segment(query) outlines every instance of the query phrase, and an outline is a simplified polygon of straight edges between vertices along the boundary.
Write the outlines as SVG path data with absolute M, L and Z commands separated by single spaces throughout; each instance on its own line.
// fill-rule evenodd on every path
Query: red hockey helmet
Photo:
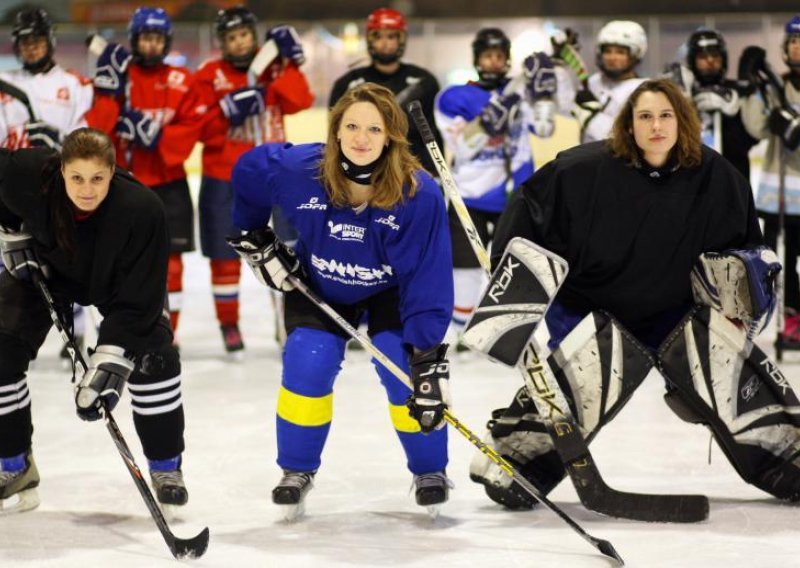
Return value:
M 378 8 L 369 15 L 367 21 L 367 32 L 385 29 L 397 30 L 407 34 L 407 24 L 404 16 L 398 11 L 388 8 Z

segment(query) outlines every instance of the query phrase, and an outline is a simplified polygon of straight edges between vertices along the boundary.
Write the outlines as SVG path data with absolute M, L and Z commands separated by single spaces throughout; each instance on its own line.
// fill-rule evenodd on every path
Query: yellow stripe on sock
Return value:
M 296 394 L 281 386 L 278 397 L 277 412 L 282 419 L 300 426 L 321 426 L 331 422 L 333 411 L 333 393 L 320 397 L 312 397 Z
M 411 433 L 417 433 L 421 431 L 419 424 L 415 419 L 410 416 L 408 407 L 404 405 L 394 405 L 390 404 L 389 407 L 391 420 L 396 430 L 400 432 Z

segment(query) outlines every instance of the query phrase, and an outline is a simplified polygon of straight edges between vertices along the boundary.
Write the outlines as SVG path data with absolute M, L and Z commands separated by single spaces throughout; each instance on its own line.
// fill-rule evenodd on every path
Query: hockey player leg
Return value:
M 717 311 L 706 306 L 694 308 L 658 350 L 659 365 L 671 388 L 665 397 L 670 407 L 684 420 L 707 425 L 730 462 L 744 480 L 780 499 L 792 501 L 800 500 L 800 404 L 794 391 L 780 371 L 759 348 L 747 339 L 746 333 Z
M 292 522 L 304 512 L 305 497 L 313 486 L 312 482 L 321 462 L 321 454 L 331 425 L 333 406 L 333 383 L 340 369 L 346 341 L 343 337 L 326 331 L 301 327 L 292 330 L 287 338 L 283 358 L 284 365 L 282 383 L 278 396 L 276 426 L 278 449 L 278 465 L 283 469 L 283 476 L 272 492 L 273 503 L 282 506 L 283 517 Z
M 471 316 L 478 301 L 483 277 L 483 272 L 481 268 L 454 268 L 453 272 L 454 286 L 454 306 L 452 318 L 452 327 L 458 337 L 456 344 L 456 352 L 466 351 L 468 349 L 460 342 L 460 337 L 467 322 Z
M 182 302 L 182 287 L 183 265 L 181 253 L 173 253 L 169 255 L 167 284 L 168 294 L 168 302 L 171 327 L 177 338 L 177 330 Z M 175 341 L 177 345 L 177 339 Z
M 240 259 L 214 259 L 210 260 L 211 268 L 212 288 L 217 318 L 219 322 L 226 352 L 231 355 L 234 360 L 241 360 L 240 356 L 244 346 L 242 336 L 238 326 L 239 314 L 239 287 L 241 264 Z
M 416 503 L 427 508 L 429 514 L 433 519 L 438 516 L 441 505 L 449 499 L 449 491 L 453 486 L 446 474 L 446 467 L 448 462 L 447 443 L 447 429 L 445 428 L 426 434 L 422 433 L 418 422 L 410 416 L 406 402 L 411 393 L 410 389 L 406 386 L 377 361 L 372 359 L 388 397 L 390 417 L 407 457 L 407 465 L 413 476 L 413 485 Z M 409 370 L 407 354 L 403 347 L 401 334 L 395 330 L 379 332 L 373 336 L 373 344 L 407 373 Z
M 181 367 L 177 350 L 170 344 L 160 349 L 146 353 L 139 357 L 128 383 L 135 426 L 148 461 L 152 485 L 158 501 L 163 506 L 182 506 L 188 502 L 188 492 L 185 485 L 182 468 L 184 445 L 184 417 L 181 390 Z

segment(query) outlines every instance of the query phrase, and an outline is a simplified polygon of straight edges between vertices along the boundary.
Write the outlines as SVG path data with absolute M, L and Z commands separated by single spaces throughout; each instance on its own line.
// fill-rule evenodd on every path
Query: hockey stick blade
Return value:
M 279 56 L 279 51 L 276 44 L 272 39 L 263 44 L 249 66 L 248 71 L 256 80 L 262 74 L 269 64 Z
M 89 53 L 96 57 L 100 56 L 108 44 L 107 39 L 100 34 L 92 34 L 86 38 L 86 43 Z
M 555 513 L 585 540 L 591 544 L 603 554 L 615 559 L 621 565 L 625 564 L 610 542 L 593 537 L 558 507 L 547 499 L 538 489 L 520 474 L 512 465 L 456 418 L 449 410 L 445 408 L 444 415 L 445 421 L 454 428 L 480 451 L 500 467 L 502 471 L 533 497 Z M 413 391 L 411 380 L 407 373 L 399 367 L 367 338 L 313 291 L 302 280 L 290 275 L 289 280 L 295 288 L 327 315 L 391 373 L 407 387 Z

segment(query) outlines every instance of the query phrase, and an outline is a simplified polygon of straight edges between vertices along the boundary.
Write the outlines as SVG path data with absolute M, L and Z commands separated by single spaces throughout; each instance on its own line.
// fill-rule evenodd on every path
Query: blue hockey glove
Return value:
M 445 426 L 444 411 L 450 407 L 449 384 L 449 363 L 446 357 L 448 345 L 442 344 L 425 351 L 416 352 L 411 357 L 411 376 L 413 387 L 413 393 L 406 403 L 409 409 L 409 415 L 418 421 L 423 432 L 429 433 Z
M 525 89 L 528 100 L 534 102 L 543 98 L 550 98 L 555 95 L 557 87 L 557 82 L 553 63 L 549 56 L 542 52 L 536 52 L 526 58 L 523 62 L 523 71 L 526 81 Z
M 61 133 L 57 128 L 47 123 L 41 121 L 39 122 L 26 123 L 25 128 L 28 140 L 31 147 L 48 148 L 59 150 L 61 149 Z
M 510 93 L 506 95 L 501 95 L 494 93 L 481 111 L 479 118 L 480 123 L 485 132 L 491 136 L 495 136 L 507 133 L 509 124 L 514 121 L 519 109 L 519 105 L 521 98 L 519 94 L 515 93 Z
M 109 43 L 97 59 L 95 75 L 93 81 L 95 89 L 100 92 L 114 96 L 124 96 L 125 90 L 127 79 L 127 69 L 132 57 L 128 50 L 116 43 Z
M 40 260 L 35 248 L 35 241 L 32 235 L 21 229 L 17 231 L 0 225 L 0 255 L 7 271 L 17 279 L 31 281 L 33 272 L 35 271 L 47 277 L 49 273 L 49 266 Z
M 221 108 L 224 114 L 228 119 L 231 126 L 238 127 L 242 125 L 248 117 L 258 115 L 264 112 L 265 108 L 264 95 L 264 90 L 260 87 L 245 87 L 226 94 L 219 102 Z
M 75 399 L 78 415 L 82 420 L 93 421 L 102 417 L 101 410 L 105 407 L 109 412 L 113 410 L 120 398 L 122 390 L 133 370 L 135 365 L 131 360 L 124 356 L 125 351 L 122 347 L 110 345 L 99 345 L 89 359 L 89 368 L 77 386 Z
M 121 112 L 116 124 L 116 132 L 120 138 L 149 150 L 154 149 L 157 145 L 162 134 L 160 125 L 149 117 L 137 110 L 127 110 Z
M 269 30 L 266 35 L 265 41 L 274 40 L 278 48 L 281 57 L 293 61 L 298 67 L 306 61 L 300 39 L 294 27 L 289 25 L 279 25 Z
M 269 287 L 279 291 L 292 291 L 294 286 L 287 277 L 293 276 L 302 280 L 304 276 L 304 272 L 299 260 L 292 249 L 280 241 L 269 226 L 264 228 L 251 231 L 239 237 L 226 237 L 227 242 L 234 250 L 250 267 L 259 281 Z

